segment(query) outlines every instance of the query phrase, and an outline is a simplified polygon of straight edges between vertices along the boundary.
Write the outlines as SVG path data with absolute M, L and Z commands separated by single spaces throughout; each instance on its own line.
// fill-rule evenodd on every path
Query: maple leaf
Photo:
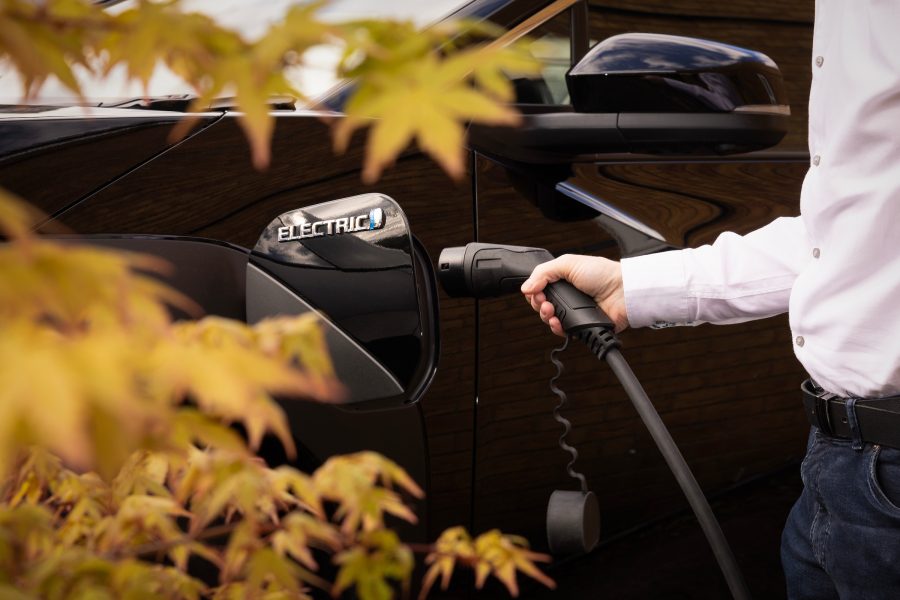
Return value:
M 319 491 L 316 487 L 314 481 L 307 475 L 289 466 L 283 465 L 271 471 L 271 484 L 274 496 L 288 504 L 300 506 L 321 518 L 325 515 Z
M 475 558 L 476 554 L 471 537 L 463 527 L 458 526 L 447 529 L 436 540 L 433 551 L 426 556 L 425 563 L 431 565 L 424 576 L 419 599 L 424 600 L 427 596 L 437 577 L 441 576 L 441 589 L 446 590 L 448 586 L 458 559 L 469 563 Z
M 260 548 L 252 553 L 248 560 L 246 567 L 246 583 L 249 597 L 259 596 L 266 591 L 270 582 L 277 585 L 280 592 L 287 597 L 294 597 L 300 593 L 300 587 L 296 566 L 280 554 L 269 548 Z
M 193 408 L 181 408 L 176 413 L 171 425 L 171 438 L 174 445 L 182 448 L 192 447 L 195 442 L 204 447 L 221 449 L 236 454 L 245 454 L 250 453 L 243 438 L 232 428 Z
M 358 540 L 358 545 L 335 556 L 334 562 L 340 566 L 332 591 L 333 596 L 337 596 L 350 587 L 354 587 L 358 596 L 363 600 L 387 600 L 393 597 L 393 590 L 390 581 L 400 581 L 406 590 L 414 564 L 413 556 L 411 550 L 400 542 L 395 532 L 388 530 L 365 532 Z
M 64 86 L 80 96 L 81 90 L 73 69 L 73 64 L 89 71 L 94 67 L 89 57 L 99 34 L 112 22 L 109 16 L 78 0 L 59 0 L 37 3 L 26 0 L 5 0 L 0 6 L 0 59 L 10 60 L 21 76 L 25 98 L 34 96 L 45 80 L 52 76 L 57 78 Z M 78 22 L 79 27 L 65 27 Z
M 123 598 L 164 598 L 184 600 L 198 600 L 207 589 L 203 583 L 178 569 L 161 565 L 156 565 L 136 560 L 125 560 L 119 562 L 110 570 L 108 588 L 98 590 L 98 597 L 109 597 L 102 592 L 106 590 L 109 596 Z
M 232 455 L 220 452 L 205 452 L 195 451 L 174 483 L 174 495 L 179 502 L 188 503 L 192 514 L 191 533 L 195 534 L 215 519 L 236 510 L 249 517 L 246 521 L 256 524 L 260 519 L 257 501 L 263 499 L 266 481 L 260 466 L 250 458 L 242 455 Z
M 361 527 L 363 531 L 373 531 L 383 526 L 384 512 L 412 523 L 417 521 L 415 514 L 390 487 L 395 483 L 412 495 L 420 498 L 425 494 L 400 466 L 375 452 L 360 452 L 354 454 L 331 457 L 313 474 L 313 480 L 322 497 L 338 503 L 335 516 L 342 521 L 342 531 L 348 535 Z M 378 482 L 383 483 L 385 487 L 378 486 Z
M 236 102 L 238 121 L 250 144 L 253 163 L 259 169 L 265 168 L 270 160 L 270 144 L 274 123 L 270 110 L 270 98 L 287 95 L 302 99 L 302 93 L 289 83 L 283 70 L 300 62 L 307 49 L 324 42 L 332 27 L 317 20 L 315 14 L 324 3 L 318 2 L 292 7 L 257 40 L 247 40 L 236 32 L 221 27 L 205 14 L 182 12 L 178 3 L 140 2 L 137 6 L 118 15 L 115 22 L 119 25 L 102 43 L 108 57 L 106 72 L 118 64 L 124 64 L 129 77 L 147 84 L 159 63 L 163 63 L 195 89 L 196 97 L 189 106 L 188 112 L 208 110 L 214 100 L 230 94 Z M 172 139 L 180 139 L 197 120 L 185 119 L 174 130 Z
M 231 533 L 223 555 L 223 563 L 220 573 L 221 582 L 227 582 L 237 577 L 245 566 L 247 561 L 252 553 L 259 548 L 261 544 L 256 526 L 250 521 L 245 520 L 240 522 Z
M 280 554 L 287 554 L 303 565 L 315 571 L 318 566 L 312 555 L 310 548 L 312 544 L 319 544 L 333 551 L 339 551 L 343 545 L 339 532 L 330 524 L 310 515 L 295 511 L 286 516 L 282 521 L 280 529 L 272 534 L 271 539 L 273 549 Z
M 190 513 L 172 498 L 156 496 L 135 494 L 125 498 L 112 516 L 103 526 L 102 533 L 98 538 L 98 550 L 102 552 L 111 552 L 153 541 L 171 542 L 183 538 L 183 533 L 176 523 L 175 517 L 191 517 Z
M 253 327 L 256 343 L 261 350 L 269 355 L 279 357 L 289 361 L 297 361 L 305 370 L 322 378 L 320 383 L 325 387 L 316 395 L 321 399 L 328 399 L 341 391 L 327 387 L 335 373 L 328 353 L 321 350 L 326 347 L 324 330 L 321 326 L 319 315 L 309 313 L 304 315 L 285 317 L 273 317 L 257 322 Z
M 31 231 L 34 224 L 43 218 L 43 214 L 35 208 L 14 194 L 0 188 L 0 233 L 13 240 L 20 243 L 28 242 L 32 237 Z
M 516 125 L 520 119 L 518 112 L 505 103 L 513 97 L 512 83 L 501 73 L 534 74 L 540 65 L 518 45 L 507 47 L 485 44 L 475 45 L 460 51 L 445 45 L 442 55 L 435 47 L 438 38 L 424 35 L 406 22 L 377 26 L 369 25 L 371 35 L 351 37 L 344 60 L 345 74 L 362 78 L 344 107 L 345 117 L 337 120 L 334 130 L 335 149 L 340 152 L 345 150 L 354 131 L 363 126 L 370 126 L 363 176 L 364 181 L 373 182 L 414 139 L 420 149 L 436 160 L 452 178 L 460 178 L 465 170 L 464 147 L 465 127 L 468 122 L 496 125 Z M 464 22 L 455 25 L 457 33 L 464 32 L 470 24 Z
M 495 529 L 482 534 L 475 539 L 474 546 L 477 561 L 475 569 L 476 579 L 476 587 L 480 589 L 489 575 L 494 575 L 508 590 L 513 597 L 518 596 L 517 570 L 540 582 L 551 589 L 555 589 L 555 582 L 537 568 L 534 561 L 547 562 L 551 560 L 550 556 L 530 551 L 526 540 L 518 536 L 506 535 Z
M 136 273 L 136 269 L 162 271 L 164 263 L 153 257 L 119 252 L 99 248 L 35 240 L 25 245 L 14 243 L 0 247 L 0 278 L 5 284 L 0 290 L 0 321 L 21 318 L 36 320 L 47 319 L 46 324 L 51 324 L 69 333 L 88 324 L 98 327 L 113 324 L 130 327 L 159 328 L 170 321 L 164 305 L 168 304 L 194 311 L 196 305 L 181 294 L 150 278 Z
M 240 421 L 246 428 L 251 448 L 257 448 L 265 432 L 270 431 L 278 437 L 291 457 L 296 450 L 283 409 L 270 397 L 272 393 L 326 399 L 336 394 L 339 388 L 334 380 L 293 368 L 291 361 L 300 342 L 293 338 L 287 345 L 293 349 L 289 352 L 275 353 L 266 344 L 271 346 L 274 326 L 263 323 L 266 333 L 259 337 L 249 325 L 215 317 L 208 317 L 198 322 L 175 324 L 172 329 L 173 337 L 161 343 L 147 360 L 154 385 L 161 390 L 168 390 L 178 397 L 188 393 L 205 414 L 216 416 L 228 422 Z M 303 338 L 303 353 L 324 352 L 324 347 L 315 345 L 325 340 L 320 334 L 310 334 L 304 330 L 318 328 L 318 323 L 306 317 L 299 317 L 296 338 Z M 290 329 L 286 321 L 280 321 L 278 326 L 283 330 Z

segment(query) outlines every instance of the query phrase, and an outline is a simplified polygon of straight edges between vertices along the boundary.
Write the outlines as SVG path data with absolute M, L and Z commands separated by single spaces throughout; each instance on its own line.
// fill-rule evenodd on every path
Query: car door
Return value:
M 541 105 L 569 102 L 554 65 L 569 63 L 585 27 L 592 41 L 631 31 L 666 33 L 713 39 L 763 51 L 782 68 L 791 102 L 792 128 L 777 148 L 733 157 L 612 155 L 584 163 L 541 165 L 515 160 L 495 146 L 480 151 L 476 138 L 476 196 L 478 241 L 544 247 L 555 254 L 580 253 L 616 258 L 709 243 L 722 231 L 748 232 L 780 216 L 797 214 L 800 185 L 809 163 L 804 144 L 812 6 L 794 6 L 785 13 L 779 3 L 763 1 L 750 5 L 639 1 L 611 3 L 591 0 L 586 14 L 563 11 L 532 32 L 538 52 L 553 52 L 554 62 L 541 79 L 526 86 L 551 92 L 530 97 L 525 111 L 558 110 Z M 622 335 L 623 352 L 647 390 L 704 489 L 711 493 L 751 479 L 801 457 L 807 426 L 795 394 L 803 373 L 794 357 L 785 316 L 737 325 L 628 331 Z M 558 447 L 561 426 L 550 417 L 557 400 L 548 387 L 556 370 L 547 356 L 562 340 L 551 335 L 519 296 L 478 302 L 478 352 L 474 494 L 475 530 L 494 526 L 523 534 L 541 548 L 545 543 L 544 520 L 548 497 L 554 489 L 578 489 L 564 471 L 570 456 Z M 570 396 L 565 412 L 574 427 L 567 440 L 580 451 L 575 468 L 585 474 L 600 500 L 604 538 L 687 505 L 635 412 L 608 369 L 575 344 L 562 355 L 566 370 L 558 385 Z

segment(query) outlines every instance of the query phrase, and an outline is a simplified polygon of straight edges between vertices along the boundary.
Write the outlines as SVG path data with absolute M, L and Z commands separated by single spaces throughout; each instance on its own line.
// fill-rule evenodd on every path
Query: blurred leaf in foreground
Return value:
M 363 22 L 348 24 L 347 44 L 342 66 L 344 76 L 358 79 L 355 90 L 344 108 L 345 116 L 337 121 L 334 132 L 337 151 L 345 151 L 352 133 L 361 127 L 370 126 L 363 176 L 364 181 L 373 182 L 413 140 L 454 178 L 462 177 L 465 169 L 464 146 L 466 123 L 473 122 L 495 125 L 516 125 L 520 116 L 508 103 L 513 97 L 513 87 L 506 74 L 536 74 L 541 66 L 521 45 L 503 46 L 472 42 L 460 50 L 448 43 L 439 51 L 440 43 L 454 36 L 464 36 L 479 26 L 466 22 L 460 22 L 422 32 L 409 23 L 381 23 Z

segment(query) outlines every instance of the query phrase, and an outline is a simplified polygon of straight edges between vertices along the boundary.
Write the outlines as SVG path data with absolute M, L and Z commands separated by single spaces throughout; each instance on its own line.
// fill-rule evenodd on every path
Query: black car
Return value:
M 253 321 L 273 313 L 321 312 L 335 366 L 351 390 L 349 403 L 341 407 L 285 402 L 305 468 L 314 468 L 329 455 L 368 448 L 401 463 L 427 491 L 419 525 L 405 532 L 410 539 L 430 540 L 449 525 L 464 524 L 476 532 L 495 527 L 526 536 L 537 549 L 546 549 L 545 512 L 551 491 L 577 487 L 564 470 L 569 458 L 558 446 L 559 426 L 552 418 L 549 351 L 559 344 L 517 294 L 489 300 L 450 298 L 435 279 L 441 249 L 478 241 L 546 248 L 555 254 L 586 253 L 615 258 L 709 243 L 722 231 L 748 232 L 780 216 L 797 214 L 800 183 L 809 163 L 804 142 L 813 3 L 709 3 L 693 1 L 458 0 L 432 16 L 477 16 L 531 37 L 546 64 L 542 77 L 515 81 L 524 123 L 520 129 L 471 128 L 467 181 L 454 184 L 428 157 L 410 148 L 374 186 L 361 184 L 361 136 L 345 155 L 335 156 L 323 114 L 338 115 L 350 81 L 325 94 L 317 112 L 274 102 L 273 163 L 264 173 L 253 170 L 246 141 L 227 102 L 201 116 L 201 124 L 180 142 L 169 142 L 169 131 L 184 115 L 187 99 L 165 94 L 145 100 L 102 97 L 90 111 L 64 102 L 0 105 L 0 182 L 94 244 L 157 254 L 176 266 L 171 282 L 213 314 Z M 779 475 L 802 456 L 806 425 L 796 391 L 803 374 L 792 353 L 786 319 L 780 317 L 736 325 L 628 331 L 622 337 L 624 352 L 705 490 L 713 496 L 727 490 L 737 504 L 719 504 L 738 556 L 760 598 L 783 595 L 777 563 L 777 536 L 787 510 L 783 500 L 761 514 L 768 492 L 796 488 L 796 474 Z M 566 371 L 559 384 L 570 396 L 571 442 L 580 450 L 579 466 L 600 498 L 604 543 L 590 556 L 562 562 L 560 597 L 718 597 L 727 593 L 677 486 L 615 378 L 594 357 L 574 345 L 563 354 Z M 707 587 L 688 581 L 700 575 Z

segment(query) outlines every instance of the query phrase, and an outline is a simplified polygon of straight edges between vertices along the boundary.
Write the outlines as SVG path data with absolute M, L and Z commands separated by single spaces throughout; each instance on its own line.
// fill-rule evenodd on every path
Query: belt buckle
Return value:
M 808 394 L 814 396 L 814 410 L 815 426 L 826 435 L 833 436 L 834 432 L 830 420 L 829 401 L 837 397 L 836 395 L 826 391 L 820 387 L 810 379 L 805 382 L 809 388 Z
M 829 436 L 833 436 L 834 432 L 831 425 L 830 414 L 828 408 L 828 403 L 835 396 L 828 392 L 824 392 L 816 395 L 815 409 L 816 415 L 817 427 L 824 433 Z

